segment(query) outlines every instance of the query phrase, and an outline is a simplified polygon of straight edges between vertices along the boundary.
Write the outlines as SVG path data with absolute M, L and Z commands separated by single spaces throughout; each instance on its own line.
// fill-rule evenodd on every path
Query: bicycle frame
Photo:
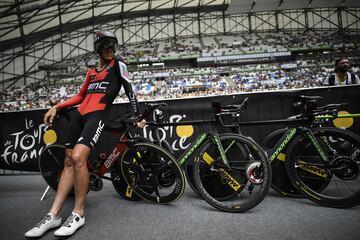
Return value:
M 188 160 L 191 155 L 203 144 L 206 139 L 213 139 L 220 154 L 222 160 L 225 165 L 228 166 L 228 161 L 226 156 L 218 134 L 216 133 L 204 133 L 200 135 L 197 138 L 182 155 L 178 158 L 178 162 L 180 166 L 183 166 Z M 208 158 L 207 159 L 203 159 L 205 160 L 207 164 L 211 165 L 212 164 L 212 160 Z
M 187 162 L 192 155 L 204 144 L 206 140 L 211 139 L 215 144 L 220 154 L 221 160 L 223 164 L 219 169 L 219 172 L 223 179 L 230 187 L 234 189 L 234 191 L 238 191 L 242 185 L 227 172 L 230 168 L 227 157 L 226 156 L 226 152 L 229 150 L 233 143 L 230 143 L 228 147 L 224 149 L 221 143 L 220 137 L 217 132 L 211 132 L 209 133 L 203 133 L 198 136 L 187 149 L 186 151 L 182 153 L 180 157 L 178 157 L 177 161 L 180 166 L 184 167 Z M 196 125 L 212 123 L 217 123 L 217 119 L 208 119 L 206 120 L 201 120 L 187 121 L 172 123 L 147 122 L 147 124 L 154 127 L 154 130 L 156 127 L 169 126 L 192 125 Z M 213 164 L 214 160 L 211 156 L 203 154 L 205 155 L 201 158 L 210 166 L 214 165 Z M 159 134 L 154 134 L 157 136 Z
M 98 167 L 94 167 L 88 159 L 88 166 L 91 170 L 94 173 L 100 177 L 103 177 L 108 171 L 113 164 L 119 160 L 119 156 L 120 156 L 124 153 L 127 148 L 127 146 L 124 142 L 122 139 L 122 141 L 118 141 L 115 147 L 111 153 L 103 163 Z
M 327 158 L 321 146 L 315 137 L 310 129 L 306 127 L 299 127 L 295 128 L 289 128 L 278 141 L 272 149 L 270 149 L 270 154 L 269 161 L 272 162 L 291 141 L 293 139 L 300 134 L 305 134 L 306 138 L 307 137 L 317 150 L 323 161 L 328 162 Z M 290 119 L 270 120 L 254 121 L 242 122 L 238 122 L 230 127 L 235 127 L 239 128 L 240 126 L 261 125 L 282 124 L 286 124 L 290 125 L 295 124 L 302 124 L 306 125 L 311 123 L 315 120 L 321 121 L 329 119 L 339 118 L 360 117 L 360 114 L 356 113 L 357 114 L 338 114 L 337 116 L 329 115 L 320 115 L 314 116 L 314 119 L 304 117 L 297 119 Z
M 182 153 L 180 157 L 178 157 L 177 161 L 180 166 L 184 166 L 184 165 L 188 160 L 191 155 L 203 144 L 206 139 L 212 138 L 216 144 L 217 147 L 221 155 L 222 159 L 226 166 L 228 163 L 227 159 L 225 155 L 225 152 L 220 141 L 220 139 L 218 133 L 211 132 L 209 133 L 203 133 L 198 136 L 187 149 L 184 153 Z M 147 125 L 152 126 L 152 130 L 153 130 L 159 127 L 170 126 L 196 125 L 198 125 L 212 123 L 216 122 L 216 120 L 214 119 L 209 119 L 205 120 L 200 120 L 186 121 L 173 123 L 155 122 L 147 122 Z M 158 137 L 158 135 L 156 132 L 155 136 Z
M 298 127 L 300 128 L 289 128 L 278 141 L 272 149 L 270 149 L 270 155 L 269 159 L 270 163 L 276 158 L 277 158 L 281 151 L 291 143 L 293 139 L 299 135 L 303 135 L 307 137 L 313 145 L 318 152 L 321 157 L 322 161 L 328 162 L 328 161 L 327 157 L 318 141 L 316 139 L 314 135 L 310 129 L 308 128 L 302 127 Z

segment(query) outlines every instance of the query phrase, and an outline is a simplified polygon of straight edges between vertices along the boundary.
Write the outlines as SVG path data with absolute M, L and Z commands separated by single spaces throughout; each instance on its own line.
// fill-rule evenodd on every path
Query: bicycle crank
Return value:
M 349 157 L 344 156 L 340 156 L 333 161 L 330 169 L 333 174 L 339 178 L 348 181 L 355 179 L 359 176 L 359 167 L 356 162 Z
M 172 185 L 175 181 L 175 177 L 173 171 L 172 173 L 172 169 L 168 167 L 168 168 L 163 169 L 162 171 L 157 174 L 157 182 L 158 182 L 160 186 L 164 187 L 168 187 Z
M 246 174 L 247 178 L 251 183 L 256 184 L 260 184 L 263 182 L 263 178 L 264 174 L 263 173 L 263 169 L 261 163 L 257 161 L 254 161 L 249 164 L 246 169 Z
M 90 173 L 89 176 L 89 190 L 94 191 L 100 191 L 103 187 L 103 183 L 102 179 L 95 174 L 94 173 Z

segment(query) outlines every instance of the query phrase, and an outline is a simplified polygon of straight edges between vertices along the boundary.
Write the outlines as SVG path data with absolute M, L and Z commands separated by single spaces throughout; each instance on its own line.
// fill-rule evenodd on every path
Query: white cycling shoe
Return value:
M 72 235 L 77 230 L 85 224 L 85 219 L 84 215 L 82 218 L 78 213 L 74 212 L 72 212 L 71 214 L 65 222 L 59 229 L 54 232 L 54 236 L 59 237 L 63 237 Z
M 61 217 L 57 217 L 53 214 L 51 213 L 47 213 L 36 226 L 25 233 L 25 237 L 30 238 L 36 237 L 40 237 L 46 232 L 51 229 L 58 227 L 61 225 Z

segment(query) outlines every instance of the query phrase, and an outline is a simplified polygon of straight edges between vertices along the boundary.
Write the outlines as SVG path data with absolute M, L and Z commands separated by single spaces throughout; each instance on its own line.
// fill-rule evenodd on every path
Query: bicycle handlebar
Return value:
M 240 114 L 246 108 L 248 100 L 248 98 L 246 97 L 241 104 L 237 105 L 231 104 L 232 105 L 227 105 L 224 107 L 215 106 L 218 108 L 218 113 L 215 114 L 215 117 L 220 126 L 226 128 L 231 128 L 238 127 L 238 125 L 236 124 L 225 124 L 222 117 L 229 116 L 232 118 L 236 118 L 236 122 L 240 121 L 239 120 Z
M 122 124 L 133 125 L 137 122 L 142 121 L 142 120 L 147 118 L 151 113 L 153 111 L 156 109 L 159 109 L 168 105 L 165 103 L 148 103 L 145 105 L 149 106 L 138 116 L 133 116 L 133 114 L 126 114 L 123 116 L 117 119 L 111 121 L 112 124 Z

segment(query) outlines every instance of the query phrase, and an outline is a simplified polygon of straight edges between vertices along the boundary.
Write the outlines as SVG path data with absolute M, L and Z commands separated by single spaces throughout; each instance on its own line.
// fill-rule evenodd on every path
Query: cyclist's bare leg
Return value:
M 75 172 L 74 178 L 75 198 L 75 203 L 73 211 L 77 213 L 81 216 L 85 215 L 84 214 L 84 210 L 86 197 L 88 190 L 89 179 L 89 175 L 87 163 L 87 160 L 90 154 L 91 149 L 87 146 L 82 144 L 76 144 L 72 152 L 71 158 L 72 160 Z
M 61 174 L 61 177 L 58 186 L 54 202 L 50 211 L 52 213 L 56 215 L 54 216 L 58 216 L 66 199 L 74 184 L 74 174 L 75 172 L 72 160 L 71 159 L 72 149 L 66 149 L 65 151 L 64 168 Z

